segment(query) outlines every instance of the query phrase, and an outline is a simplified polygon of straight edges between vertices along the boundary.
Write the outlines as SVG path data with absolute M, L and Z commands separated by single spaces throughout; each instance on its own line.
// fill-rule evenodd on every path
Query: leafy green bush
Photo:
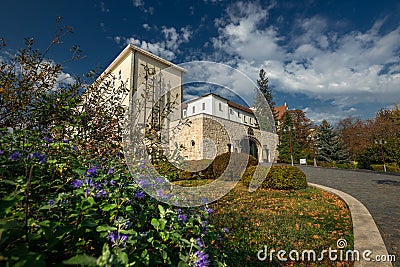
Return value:
M 171 163 L 167 161 L 163 161 L 155 164 L 154 166 L 158 173 L 167 179 L 171 182 L 183 179 L 184 175 L 184 171 L 176 167 Z
M 211 179 L 208 177 L 213 177 L 212 168 L 209 166 L 203 170 L 196 171 L 192 172 L 188 171 L 178 168 L 171 163 L 167 161 L 163 161 L 155 164 L 154 166 L 158 173 L 167 179 L 171 182 L 182 180 L 208 179 Z M 187 167 L 189 169 L 197 169 L 205 165 L 200 162 L 195 161 L 191 161 L 186 163 L 192 165 Z M 200 166 L 193 166 L 194 165 L 202 165 Z
M 287 190 L 293 190 L 302 189 L 307 187 L 306 175 L 302 171 L 296 167 L 288 166 L 272 166 L 269 171 L 261 185 L 262 188 L 282 189 Z M 249 166 L 246 170 L 240 180 L 247 186 L 249 186 L 257 167 L 255 166 Z M 259 173 L 266 173 L 265 167 L 261 166 L 260 167 L 265 169 Z
M 386 163 L 386 168 L 387 172 L 400 172 L 400 168 L 394 163 L 388 163 L 387 165 Z M 383 164 L 371 164 L 371 169 L 375 171 L 384 171 L 384 167 Z
M 163 176 L 171 182 L 182 180 L 207 179 L 216 179 L 220 177 L 224 172 L 228 166 L 231 155 L 235 166 L 240 165 L 234 162 L 241 163 L 248 161 L 247 167 L 256 166 L 258 163 L 257 159 L 247 154 L 241 153 L 232 153 L 232 154 L 228 152 L 217 156 L 210 164 L 210 160 L 188 161 L 185 163 L 190 165 L 188 169 L 199 170 L 199 171 L 190 172 L 178 168 L 169 162 L 160 162 L 155 165 L 156 170 Z M 227 170 L 228 175 L 232 176 L 237 177 L 236 169 L 231 170 Z
M 216 156 L 212 164 L 212 170 L 214 179 L 218 178 L 219 177 L 223 174 L 227 167 L 232 156 L 232 161 L 240 163 L 247 162 L 247 164 L 246 168 L 251 166 L 255 166 L 258 165 L 258 160 L 252 156 L 244 153 L 233 153 L 227 152 L 220 155 Z
M 247 186 L 249 186 L 254 174 L 256 170 L 257 166 L 249 166 L 242 175 L 240 180 Z

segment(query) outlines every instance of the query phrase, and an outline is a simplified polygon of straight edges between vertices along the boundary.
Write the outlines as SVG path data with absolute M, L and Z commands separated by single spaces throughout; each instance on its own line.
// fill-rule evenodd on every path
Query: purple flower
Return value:
M 213 213 L 213 209 L 211 208 L 207 208 L 207 210 L 208 214 L 212 214 Z
M 4 153 L 4 150 L 0 150 L 0 156 L 4 155 L 5 151 Z
M 207 254 L 203 251 L 196 251 L 194 255 L 197 257 L 197 260 L 195 264 L 195 267 L 205 267 L 209 266 L 209 258 L 208 254 Z
M 111 243 L 115 243 L 118 238 L 118 232 L 114 231 L 115 232 L 112 232 L 108 235 L 109 239 L 111 242 Z
M 159 177 L 157 177 L 156 180 L 157 183 L 160 184 L 164 183 L 165 181 L 163 178 Z
M 227 228 L 223 228 L 223 230 L 227 235 L 229 233 L 229 229 Z
M 208 227 L 208 222 L 206 221 L 202 221 L 201 224 L 202 230 L 204 234 L 207 234 L 208 232 L 207 225 Z
M 19 152 L 17 151 L 13 153 L 12 153 L 9 158 L 11 160 L 15 161 L 19 160 L 21 156 Z
M 103 189 L 101 189 L 96 193 L 95 197 L 99 198 L 103 196 L 107 196 L 108 194 L 108 192 Z
M 120 239 L 121 241 L 122 242 L 126 242 L 128 239 L 128 235 L 121 235 Z
M 75 188 L 79 188 L 83 185 L 83 181 L 82 181 L 78 179 L 77 179 L 72 182 L 72 186 Z
M 138 199 L 142 199 L 146 196 L 145 195 L 142 191 L 138 191 L 134 193 L 134 196 Z
M 47 203 L 49 205 L 54 205 L 55 202 L 54 199 L 50 199 Z
M 44 137 L 44 141 L 48 143 L 52 143 L 53 141 L 53 139 L 49 137 Z
M 129 237 L 130 236 L 121 234 L 117 231 L 113 231 L 108 235 L 109 239 L 112 244 L 113 248 L 114 246 L 125 245 L 125 243 L 128 239 Z
M 197 245 L 201 248 L 205 247 L 204 246 L 204 245 L 201 239 L 199 238 L 197 238 Z
M 87 172 L 86 171 L 86 176 L 91 177 L 92 177 L 96 176 L 97 172 L 97 171 L 99 168 L 98 166 L 94 166 L 90 168 L 89 168 Z
M 94 184 L 92 179 L 90 178 L 86 178 L 84 184 L 88 186 L 89 187 L 94 187 Z
M 149 186 L 149 182 L 146 180 L 140 180 L 139 183 L 140 187 L 144 188 Z
M 116 185 L 116 181 L 115 180 L 111 180 L 110 183 L 113 187 L 114 186 Z
M 46 161 L 46 156 L 44 154 L 37 152 L 35 152 L 31 154 L 30 153 L 29 158 L 34 158 L 38 159 L 41 164 L 44 164 Z
M 110 168 L 108 171 L 108 175 L 112 175 L 114 173 L 114 169 Z
M 91 189 L 90 188 L 86 188 L 85 192 L 87 196 L 89 196 L 91 192 Z
M 178 216 L 178 220 L 182 222 L 186 222 L 187 220 L 187 216 L 184 214 L 179 214 Z
M 69 140 L 65 138 L 63 138 L 62 142 L 63 140 L 63 143 L 69 143 Z

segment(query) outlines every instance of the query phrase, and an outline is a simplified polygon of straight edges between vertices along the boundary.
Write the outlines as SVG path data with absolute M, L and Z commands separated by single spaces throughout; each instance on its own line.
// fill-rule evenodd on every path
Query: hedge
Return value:
M 302 171 L 296 167 L 290 166 L 272 166 L 269 171 L 266 177 L 262 183 L 260 188 L 267 188 L 287 190 L 293 190 L 302 189 L 307 187 L 306 175 Z M 242 182 L 247 186 L 249 186 L 257 167 L 255 166 L 249 166 L 246 170 L 241 178 Z M 262 168 L 266 168 L 267 167 L 259 166 Z

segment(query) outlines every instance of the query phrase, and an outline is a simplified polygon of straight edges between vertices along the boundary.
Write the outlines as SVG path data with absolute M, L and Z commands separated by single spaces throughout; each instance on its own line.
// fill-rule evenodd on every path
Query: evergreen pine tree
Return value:
M 266 77 L 266 73 L 262 68 L 259 74 L 259 78 L 257 81 L 257 87 L 255 91 L 255 99 L 254 103 L 255 113 L 257 117 L 259 125 L 261 130 L 268 131 L 270 132 L 275 131 L 275 127 L 276 115 L 274 111 L 275 102 L 273 100 L 272 91 L 268 85 L 268 78 Z M 265 101 L 267 103 L 271 112 L 267 109 Z
M 291 163 L 291 157 L 290 144 L 291 142 L 292 149 L 293 161 L 297 163 L 302 156 L 302 152 L 301 147 L 297 139 L 296 134 L 296 130 L 293 121 L 289 112 L 285 112 L 283 123 L 281 130 L 280 138 L 280 142 L 278 146 L 279 156 L 279 162 Z
M 332 126 L 324 119 L 318 129 L 317 135 L 316 146 L 317 159 L 322 161 L 331 162 L 342 163 L 349 162 L 349 155 L 339 137 L 335 132 Z
M 274 108 L 275 108 L 275 103 L 273 99 L 272 90 L 269 86 L 268 83 L 269 81 L 267 76 L 266 78 L 266 72 L 263 70 L 265 69 L 261 69 L 259 73 L 259 79 L 257 79 L 257 84 L 258 88 L 264 97 L 268 104 L 273 114 L 274 118 L 275 122 L 276 121 L 276 117 L 277 115 Z

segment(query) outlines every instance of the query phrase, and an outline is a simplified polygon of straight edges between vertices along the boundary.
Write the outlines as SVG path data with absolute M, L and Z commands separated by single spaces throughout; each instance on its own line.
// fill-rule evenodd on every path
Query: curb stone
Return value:
M 358 200 L 350 195 L 339 190 L 324 186 L 312 183 L 308 183 L 308 185 L 334 194 L 341 198 L 347 205 L 350 211 L 353 224 L 354 244 L 354 250 L 358 250 L 360 253 L 360 261 L 354 261 L 354 267 L 370 267 L 374 266 L 385 267 L 393 267 L 392 262 L 387 262 L 367 261 L 363 259 L 362 252 L 368 250 L 372 251 L 372 254 L 368 257 L 372 259 L 377 255 L 389 255 L 383 240 L 373 218 L 366 207 Z

